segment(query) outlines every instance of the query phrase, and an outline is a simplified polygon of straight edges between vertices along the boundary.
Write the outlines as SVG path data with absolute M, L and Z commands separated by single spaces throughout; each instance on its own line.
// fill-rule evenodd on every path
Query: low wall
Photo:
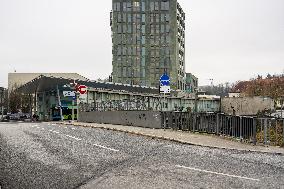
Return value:
M 233 114 L 235 113 L 237 115 L 254 115 L 258 113 L 258 111 L 269 110 L 274 110 L 274 102 L 271 98 L 267 97 L 235 97 L 231 98 L 222 98 L 221 101 L 221 111 L 226 114 Z
M 96 123 L 113 124 L 120 125 L 133 126 L 149 128 L 161 128 L 162 123 L 161 122 L 161 113 L 157 111 L 104 111 L 102 112 L 96 111 L 92 112 L 80 112 L 79 115 L 79 120 L 77 120 L 81 122 Z

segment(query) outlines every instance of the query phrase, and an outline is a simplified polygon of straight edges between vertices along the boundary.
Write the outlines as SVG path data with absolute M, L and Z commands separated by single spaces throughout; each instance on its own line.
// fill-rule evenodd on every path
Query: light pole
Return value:
M 1 119 L 2 121 L 4 117 L 4 104 L 3 106 L 4 100 L 4 88 L 0 88 L 1 92 L 0 90 L 1 94 L 0 92 L 1 96 L 0 95 L 1 104 L 1 116 L 2 114 Z

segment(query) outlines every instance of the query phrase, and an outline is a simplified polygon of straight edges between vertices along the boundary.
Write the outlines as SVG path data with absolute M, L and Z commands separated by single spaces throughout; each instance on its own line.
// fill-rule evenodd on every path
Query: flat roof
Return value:
M 49 76 L 41 75 L 40 76 L 25 84 L 18 88 L 17 91 L 30 94 L 37 92 L 41 92 L 50 91 L 56 89 L 58 85 L 59 86 L 61 87 L 64 85 L 69 84 L 74 82 L 74 79 L 61 78 Z M 155 88 L 149 88 L 149 87 L 122 85 L 120 84 L 118 85 L 114 83 L 106 83 L 90 81 L 75 80 L 75 82 L 82 85 L 86 85 L 87 87 L 99 89 L 108 90 L 125 91 L 133 93 L 142 93 L 155 94 L 159 94 L 159 89 Z

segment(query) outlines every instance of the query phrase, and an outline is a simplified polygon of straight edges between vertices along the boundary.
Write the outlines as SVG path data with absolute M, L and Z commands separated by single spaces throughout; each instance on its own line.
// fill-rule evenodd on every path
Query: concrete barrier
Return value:
M 157 111 L 104 111 L 102 112 L 96 111 L 92 112 L 79 112 L 79 119 L 78 121 L 82 122 L 93 123 L 97 123 L 112 124 L 121 125 L 132 126 L 148 128 L 162 128 L 162 124 L 161 113 Z

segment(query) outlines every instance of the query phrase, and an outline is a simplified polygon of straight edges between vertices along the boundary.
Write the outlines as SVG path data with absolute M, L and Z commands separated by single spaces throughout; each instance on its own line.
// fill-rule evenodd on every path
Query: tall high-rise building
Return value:
M 185 14 L 182 9 L 177 0 L 112 0 L 113 8 L 111 15 L 111 21 L 113 52 L 113 82 L 156 87 L 159 87 L 159 79 L 165 72 L 170 76 L 172 89 L 176 89 L 185 90 Z

